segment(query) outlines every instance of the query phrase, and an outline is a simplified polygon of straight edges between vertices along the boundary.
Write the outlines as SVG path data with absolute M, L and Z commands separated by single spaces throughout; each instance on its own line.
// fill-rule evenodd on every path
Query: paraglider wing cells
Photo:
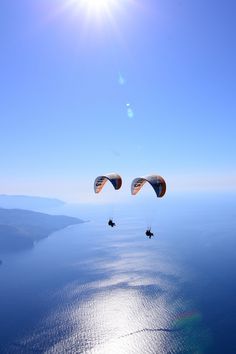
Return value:
M 132 183 L 131 188 L 131 193 L 132 195 L 136 195 L 142 187 L 146 182 L 147 181 L 143 178 L 135 178 Z
M 122 180 L 120 176 L 118 174 L 114 173 L 110 173 L 110 174 L 99 176 L 95 179 L 94 184 L 94 189 L 95 193 L 99 193 L 103 188 L 107 181 L 110 181 L 115 189 L 117 190 L 120 189 L 120 188 L 122 184 Z
M 100 192 L 107 181 L 107 178 L 104 176 L 100 176 L 96 178 L 94 184 L 94 189 L 95 193 L 99 193 Z
M 158 198 L 159 197 L 163 197 L 166 191 L 166 185 L 165 181 L 161 176 L 157 175 L 148 175 L 150 176 L 135 178 L 133 181 L 131 187 L 131 194 L 135 196 L 147 181 L 153 188 Z

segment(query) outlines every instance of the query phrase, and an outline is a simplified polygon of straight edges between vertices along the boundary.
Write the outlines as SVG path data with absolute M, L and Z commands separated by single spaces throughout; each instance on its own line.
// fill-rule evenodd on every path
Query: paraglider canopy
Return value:
M 117 190 L 120 189 L 120 188 L 122 184 L 122 180 L 120 176 L 116 173 L 110 173 L 105 175 L 99 176 L 97 177 L 94 182 L 94 189 L 95 193 L 99 193 L 103 188 L 107 181 L 110 181 L 115 189 Z
M 135 196 L 147 181 L 153 188 L 157 196 L 158 197 L 162 197 L 165 195 L 166 189 L 166 185 L 165 181 L 161 176 L 157 175 L 151 175 L 144 177 L 140 177 L 136 178 L 132 181 L 131 188 L 131 194 Z

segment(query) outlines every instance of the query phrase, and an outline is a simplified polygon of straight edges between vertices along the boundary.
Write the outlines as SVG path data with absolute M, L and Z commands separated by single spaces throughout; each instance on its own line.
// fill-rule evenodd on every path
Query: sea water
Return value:
M 158 206 L 152 202 L 140 202 L 136 205 L 120 204 L 112 214 L 117 226 L 111 229 L 107 224 L 107 218 L 111 216 L 111 212 L 101 206 L 88 216 L 88 222 L 66 228 L 37 243 L 33 249 L 18 253 L 1 255 L 3 262 L 0 266 L 0 353 L 99 353 L 103 354 L 184 353 L 236 353 L 235 335 L 236 253 L 236 208 L 235 195 L 212 195 L 177 196 L 162 203 L 158 199 Z M 75 207 L 64 212 L 86 218 L 81 209 Z M 151 240 L 145 236 L 145 230 L 150 225 L 155 235 Z

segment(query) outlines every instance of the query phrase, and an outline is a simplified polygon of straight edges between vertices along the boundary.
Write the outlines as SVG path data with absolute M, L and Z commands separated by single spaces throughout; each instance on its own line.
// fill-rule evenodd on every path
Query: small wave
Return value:
M 146 332 L 177 332 L 181 330 L 181 328 L 153 328 L 155 329 L 149 328 L 145 328 L 140 330 L 132 332 L 129 333 L 118 337 L 119 339 L 122 338 L 130 336 L 141 333 Z

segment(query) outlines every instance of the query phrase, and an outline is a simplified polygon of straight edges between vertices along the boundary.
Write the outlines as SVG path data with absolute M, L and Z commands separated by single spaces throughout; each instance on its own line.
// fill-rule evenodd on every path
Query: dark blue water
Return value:
M 211 195 L 168 198 L 158 205 L 139 200 L 138 204 L 120 205 L 113 213 L 118 226 L 113 229 L 107 227 L 106 220 L 107 209 L 102 207 L 97 210 L 81 209 L 64 210 L 68 213 L 86 218 L 86 212 L 91 221 L 81 225 L 77 225 L 55 233 L 48 238 L 38 243 L 33 249 L 16 254 L 0 255 L 3 263 L 0 267 L 0 353 L 117 353 L 122 354 L 137 353 L 236 353 L 235 337 L 236 251 L 236 208 L 235 195 Z M 151 225 L 156 237 L 151 240 L 145 237 L 144 232 L 147 225 Z

